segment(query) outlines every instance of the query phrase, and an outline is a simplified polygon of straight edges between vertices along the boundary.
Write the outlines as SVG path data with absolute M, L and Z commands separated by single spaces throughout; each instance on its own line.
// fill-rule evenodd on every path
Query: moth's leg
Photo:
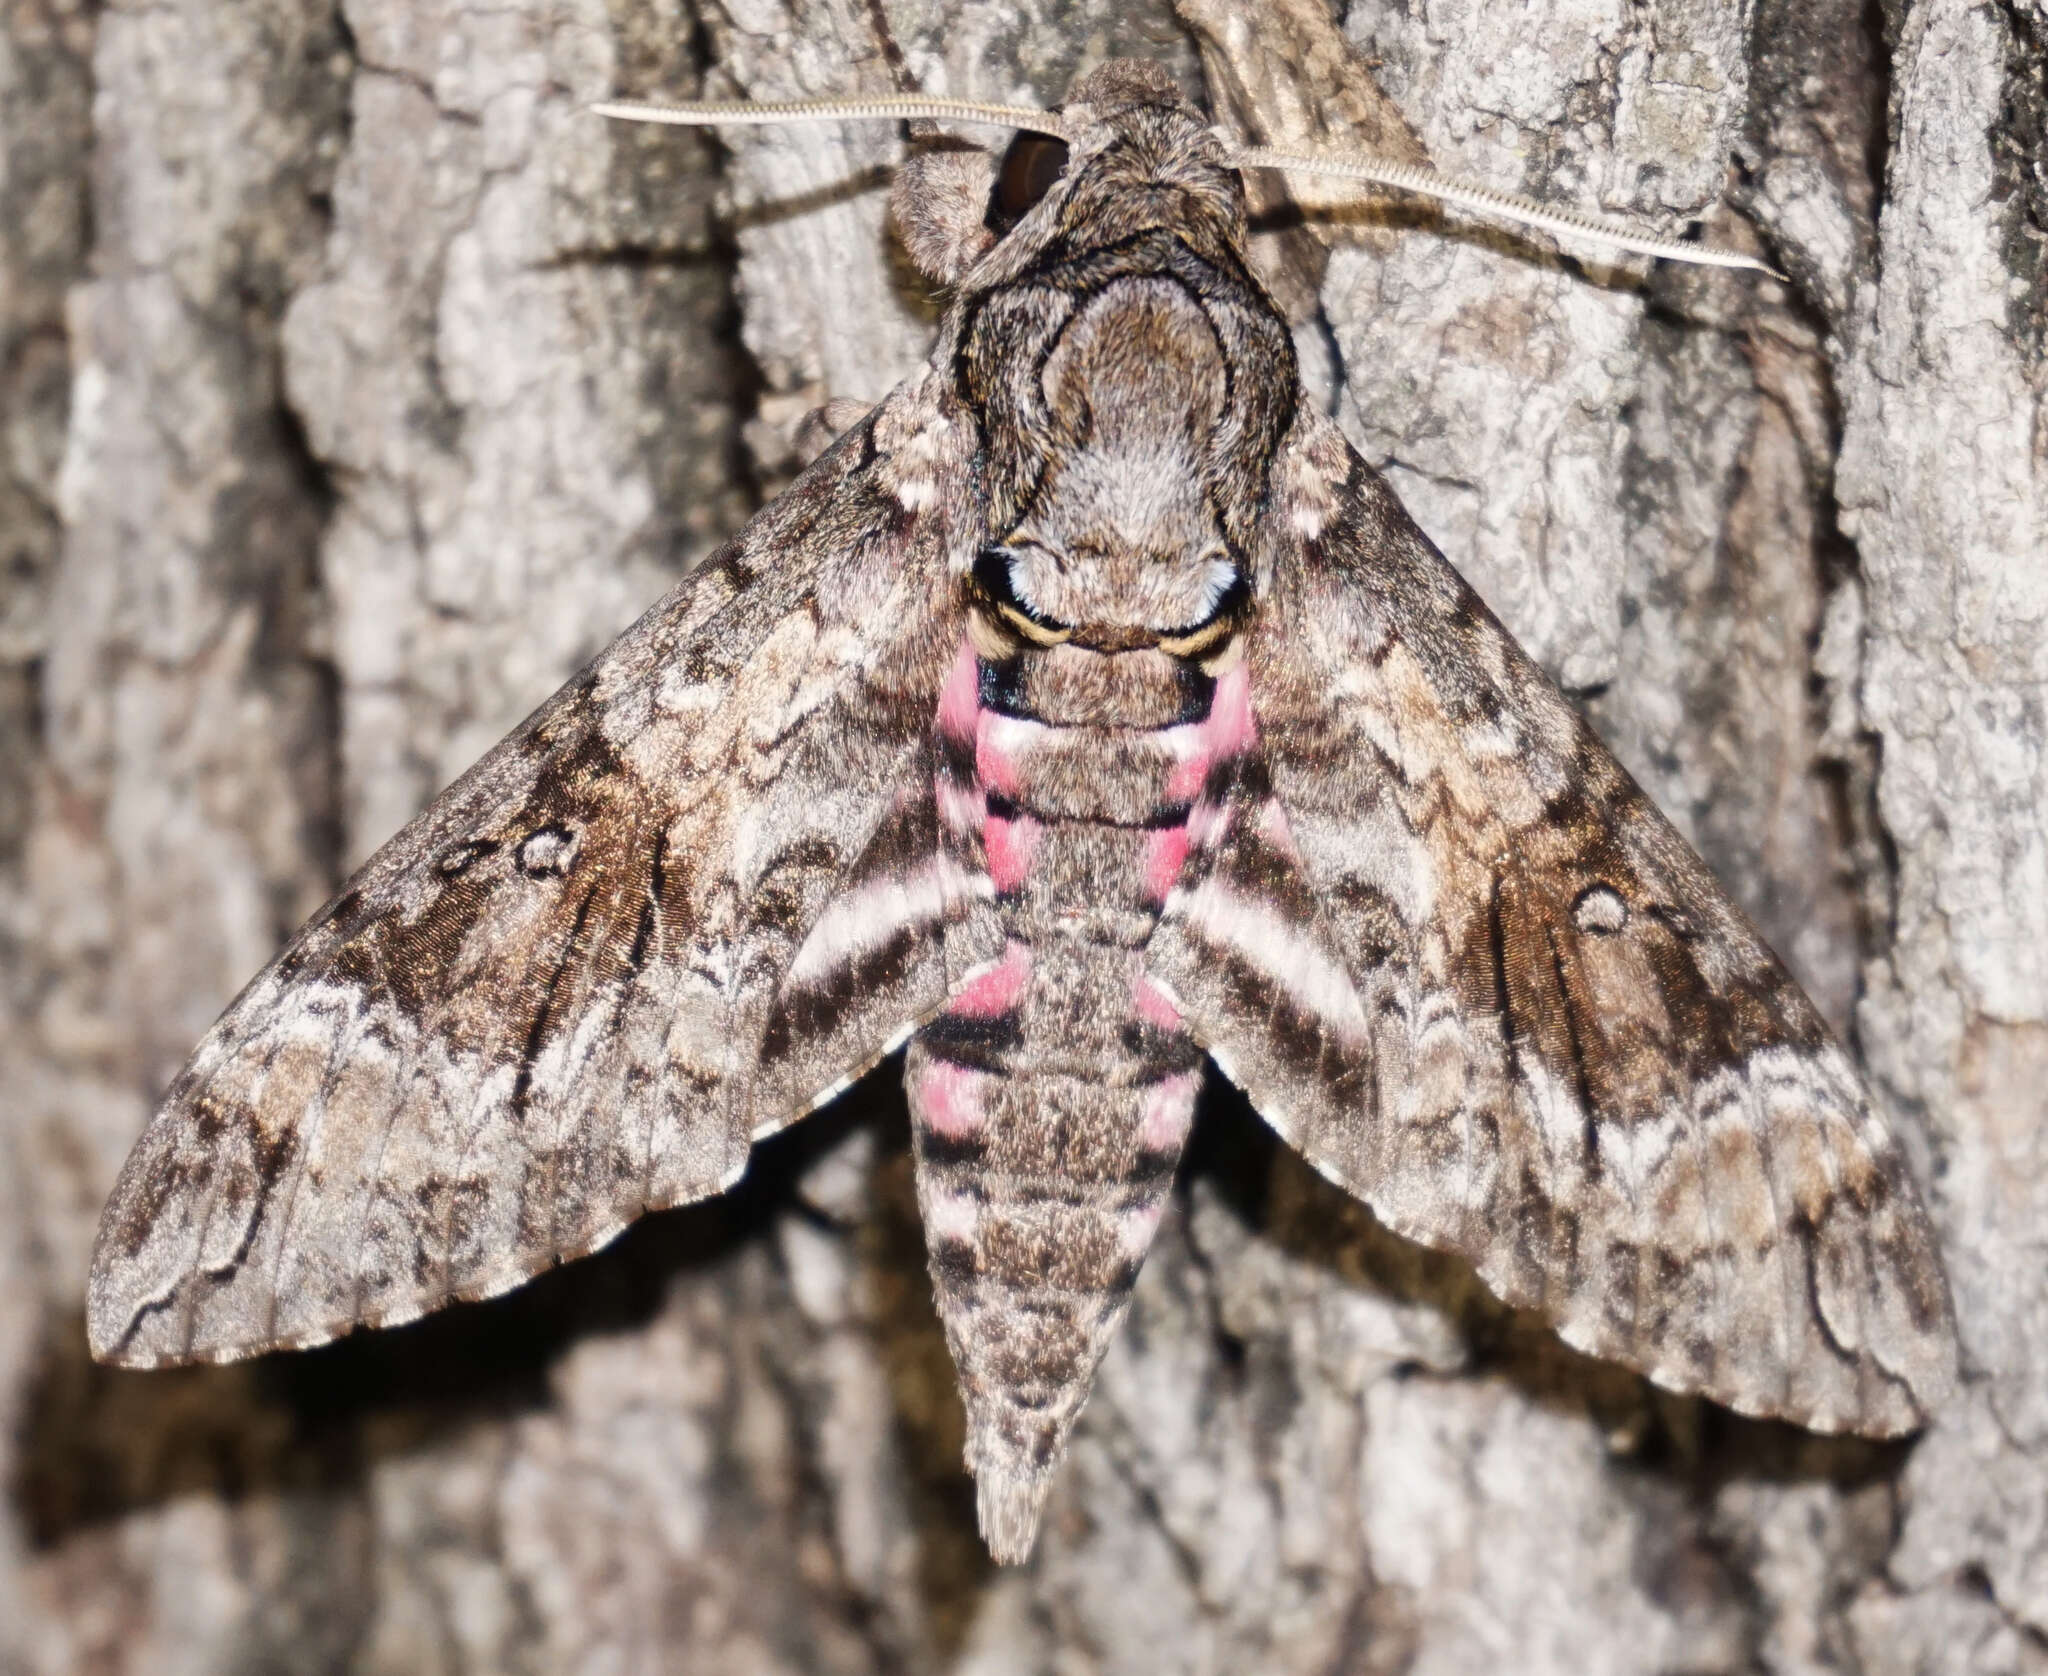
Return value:
M 817 406 L 815 399 L 820 392 L 814 388 L 781 395 L 764 394 L 759 412 L 745 424 L 743 435 L 758 472 L 763 493 L 778 493 L 826 451 L 839 436 L 859 423 L 872 410 L 869 404 L 836 398 Z
M 801 466 L 807 466 L 821 455 L 842 435 L 863 420 L 873 409 L 873 404 L 845 398 L 834 398 L 809 411 L 795 426 L 790 439 L 790 447 Z
M 950 147 L 919 150 L 898 168 L 890 200 L 890 220 L 913 265 L 927 277 L 943 285 L 953 284 L 995 243 L 995 237 L 985 222 L 995 176 L 996 160 L 985 151 Z

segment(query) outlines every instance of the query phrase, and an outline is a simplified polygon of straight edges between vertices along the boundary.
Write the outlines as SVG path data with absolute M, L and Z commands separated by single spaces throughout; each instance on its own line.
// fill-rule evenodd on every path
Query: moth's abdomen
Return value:
M 978 1480 L 983 1532 L 998 1560 L 1019 1561 L 1028 1553 L 1049 1479 L 1125 1306 L 1158 1221 L 1184 1141 L 1200 1077 L 1199 1056 L 1183 1030 L 1155 1030 L 1141 1046 L 1130 991 L 1136 961 L 1126 952 L 1081 944 L 1032 949 L 1018 943 L 990 988 L 977 990 L 914 1040 L 906 1063 L 920 1197 L 936 1297 L 968 1410 L 968 1464 Z M 976 1012 L 1014 981 L 1019 993 L 1001 1014 Z M 1098 1062 L 1084 1071 L 1051 1068 L 1092 1048 Z M 1121 1007 L 1108 993 L 1123 984 Z
M 913 1040 L 906 1065 L 921 1203 L 939 1309 L 962 1381 L 985 1537 L 1000 1560 L 1028 1553 L 1048 1481 L 1148 1250 L 1186 1137 L 1203 1057 L 1170 1000 L 1143 978 L 1143 951 L 1187 850 L 1190 809 L 1215 759 L 1228 750 L 1243 681 L 1200 682 L 1198 712 L 1189 717 L 1188 683 L 1156 655 L 1103 656 L 1063 686 L 993 667 L 964 646 L 939 715 L 939 803 L 948 843 L 985 858 L 1009 940 L 1004 960 L 974 980 Z M 1032 689 L 1051 697 L 1041 709 L 1014 700 Z M 1114 700 L 1118 673 L 1128 678 L 1124 705 Z M 1043 710 L 1091 720 L 1053 722 Z

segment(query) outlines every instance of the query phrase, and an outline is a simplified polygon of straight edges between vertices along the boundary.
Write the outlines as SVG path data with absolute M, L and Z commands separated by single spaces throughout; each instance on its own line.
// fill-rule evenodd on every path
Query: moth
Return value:
M 1116 61 L 1080 80 L 1059 112 L 994 114 L 1026 130 L 1002 161 L 943 151 L 912 162 L 897 201 L 911 255 L 954 293 L 929 363 L 835 441 L 796 483 L 384 847 L 241 994 L 200 1045 L 126 1163 L 100 1224 L 88 1299 L 93 1354 L 134 1367 L 251 1356 L 493 1294 L 609 1240 L 637 1216 L 729 1188 L 750 1150 L 900 1046 L 937 1308 L 959 1373 L 983 1534 L 1000 1561 L 1028 1555 L 1054 1469 L 1154 1236 L 1207 1063 L 1240 1086 L 1286 1141 L 1403 1236 L 1464 1255 L 1501 1299 L 1542 1312 L 1570 1345 L 1747 1413 L 1881 1436 L 1917 1427 L 1953 1381 L 1952 1310 L 1931 1231 L 1898 1148 L 1815 1010 L 1696 856 L 1299 387 L 1290 333 L 1247 265 L 1243 169 L 1267 155 L 1233 151 L 1155 65 Z

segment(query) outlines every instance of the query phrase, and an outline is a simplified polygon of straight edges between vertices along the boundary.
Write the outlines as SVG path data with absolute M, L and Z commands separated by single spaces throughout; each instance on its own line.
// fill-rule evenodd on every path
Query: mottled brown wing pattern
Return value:
M 1264 528 L 1259 615 L 1247 638 L 1257 739 L 1211 775 L 1193 826 L 1200 836 L 1148 954 L 1148 970 L 1180 1000 L 1198 1037 L 1292 1145 L 1404 1235 L 1465 1254 L 1504 1300 L 1543 1311 L 1573 1346 L 1637 1367 L 1662 1385 L 1824 1430 L 1893 1434 L 1915 1427 L 1953 1382 L 1955 1349 L 1947 1288 L 1908 1170 L 1854 1070 L 1805 997 L 1697 857 L 1334 431 L 1304 420 L 1282 460 Z
M 101 1222 L 88 1306 L 95 1354 L 138 1365 L 242 1355 L 414 1317 L 453 1298 L 492 1294 L 611 1237 L 640 1212 L 717 1192 L 742 1171 L 750 1142 L 806 1110 L 884 1052 L 1002 947 L 985 877 L 937 843 L 930 738 L 936 696 L 961 634 L 953 577 L 971 508 L 971 426 L 950 421 L 936 380 L 905 387 L 384 848 L 238 999 L 202 1043 L 128 1162 Z

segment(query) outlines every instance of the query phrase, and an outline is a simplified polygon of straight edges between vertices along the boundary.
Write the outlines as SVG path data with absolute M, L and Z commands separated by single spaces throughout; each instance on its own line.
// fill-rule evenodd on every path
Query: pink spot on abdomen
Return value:
M 927 1197 L 921 1196 L 921 1214 L 928 1240 L 934 1245 L 948 1242 L 965 1244 L 973 1242 L 977 1234 L 980 1212 L 979 1202 L 968 1192 L 936 1192 Z
M 1179 879 L 1189 846 L 1188 826 L 1184 823 L 1172 827 L 1156 829 L 1149 837 L 1146 864 L 1146 891 L 1151 901 L 1163 903 Z
M 1183 1018 L 1177 1007 L 1157 985 L 1141 974 L 1133 984 L 1133 1002 L 1137 1017 L 1163 1031 L 1178 1033 L 1183 1027 Z
M 986 1074 L 940 1058 L 927 1060 L 917 1088 L 916 1113 L 919 1122 L 934 1135 L 956 1140 L 977 1133 L 983 1125 L 982 1087 Z
M 986 790 L 1008 797 L 1015 797 L 1019 782 L 1018 749 L 1043 729 L 1042 725 L 982 711 L 979 718 L 975 738 L 977 775 Z
M 1177 1153 L 1184 1143 L 1190 1129 L 1193 1109 L 1200 1085 L 1200 1073 L 1188 1072 L 1168 1077 L 1152 1087 L 1147 1094 L 1139 1140 L 1140 1151 L 1152 1154 Z
M 1201 795 L 1213 766 L 1248 752 L 1257 743 L 1257 731 L 1250 704 L 1248 671 L 1241 665 L 1219 680 L 1213 693 L 1210 713 L 1204 721 L 1174 730 L 1174 745 L 1179 756 L 1166 779 L 1165 796 L 1169 803 L 1192 803 Z
M 1127 1259 L 1140 1260 L 1145 1256 L 1156 1233 L 1164 1209 L 1165 1197 L 1163 1193 L 1149 1201 L 1126 1208 L 1116 1217 L 1116 1235 L 1118 1248 Z
M 940 730 L 961 745 L 972 746 L 976 738 L 977 723 L 980 712 L 979 685 L 979 660 L 970 642 L 963 640 L 941 695 L 937 721 Z
M 1000 964 L 970 981 L 948 1004 L 945 1011 L 951 1015 L 984 1018 L 1000 1017 L 1015 1007 L 1029 978 L 1032 959 L 1028 945 L 1012 939 Z
M 1250 703 L 1248 666 L 1242 662 L 1216 683 L 1209 716 L 1202 725 L 1208 737 L 1210 752 L 1217 758 L 1227 758 L 1247 753 L 1257 743 L 1257 730 Z
M 989 815 L 983 824 L 983 839 L 990 879 L 998 893 L 1006 893 L 1019 887 L 1028 876 L 1041 828 L 1038 822 L 1026 816 L 1013 819 Z
M 1164 790 L 1165 800 L 1170 804 L 1184 804 L 1192 802 L 1200 793 L 1207 779 L 1211 760 L 1208 752 L 1199 750 L 1177 762 L 1168 774 Z

